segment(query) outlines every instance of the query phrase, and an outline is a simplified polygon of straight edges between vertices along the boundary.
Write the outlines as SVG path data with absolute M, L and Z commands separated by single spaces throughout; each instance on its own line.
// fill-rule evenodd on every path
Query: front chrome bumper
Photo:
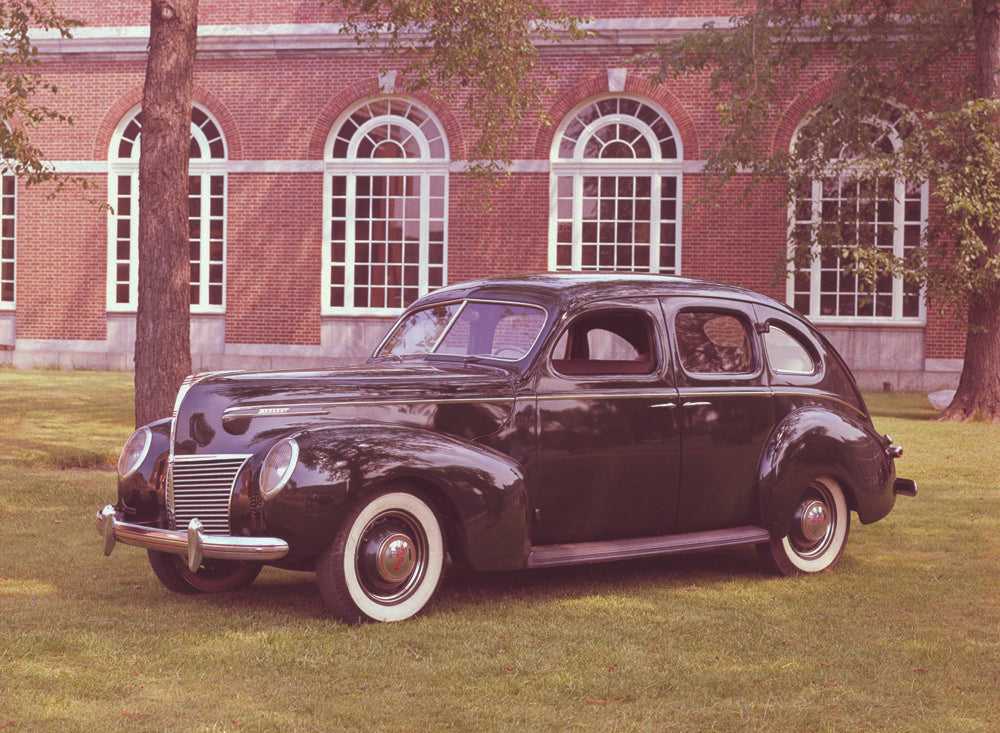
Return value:
M 186 556 L 190 570 L 195 573 L 204 558 L 209 558 L 263 562 L 277 560 L 287 555 L 289 547 L 287 542 L 279 538 L 206 535 L 199 520 L 191 519 L 186 530 L 170 530 L 119 521 L 113 505 L 108 505 L 96 515 L 97 530 L 104 536 L 104 555 L 110 555 L 117 542 L 173 554 Z

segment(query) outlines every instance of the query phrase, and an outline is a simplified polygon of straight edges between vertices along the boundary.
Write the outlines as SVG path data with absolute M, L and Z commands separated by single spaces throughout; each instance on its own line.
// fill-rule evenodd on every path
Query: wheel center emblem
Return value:
M 804 537 L 811 541 L 815 541 L 820 539 L 825 535 L 830 524 L 830 519 L 827 508 L 823 502 L 817 501 L 811 501 L 802 508 L 800 519 L 801 529 Z
M 415 562 L 413 546 L 410 538 L 402 534 L 393 534 L 382 541 L 378 551 L 378 570 L 383 579 L 392 582 L 398 582 L 406 578 L 412 570 Z

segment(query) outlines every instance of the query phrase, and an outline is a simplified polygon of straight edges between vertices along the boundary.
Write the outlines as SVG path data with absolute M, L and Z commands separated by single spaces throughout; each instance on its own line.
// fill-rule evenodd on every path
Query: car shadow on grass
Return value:
M 767 578 L 752 547 L 587 565 L 503 572 L 481 572 L 449 563 L 435 597 L 428 606 L 425 615 L 486 605 L 493 606 L 511 603 L 547 603 L 554 599 L 569 600 L 616 593 L 641 594 L 653 588 L 667 592 L 706 587 L 728 582 L 762 580 Z M 287 617 L 312 618 L 327 616 L 313 573 L 266 569 L 252 586 L 233 593 L 196 596 L 197 602 L 211 604 L 220 608 L 235 606 L 249 612 L 257 610 Z
M 568 596 L 621 591 L 653 585 L 665 588 L 682 588 L 744 578 L 763 577 L 764 573 L 752 548 L 743 548 L 594 564 L 494 573 L 481 573 L 465 567 L 451 565 L 439 591 L 439 597 L 460 602 L 463 594 L 473 594 L 499 601 L 515 597 L 522 598 L 537 594 L 541 596 Z

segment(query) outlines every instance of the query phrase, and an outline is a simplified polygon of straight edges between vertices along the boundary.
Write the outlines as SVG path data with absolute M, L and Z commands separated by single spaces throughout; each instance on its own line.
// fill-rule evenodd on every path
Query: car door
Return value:
M 679 475 L 679 440 L 676 393 L 665 346 L 666 340 L 659 303 L 654 298 L 594 305 L 572 315 L 541 365 L 536 386 L 538 453 L 528 479 L 534 545 L 658 535 L 673 525 Z
M 773 425 L 773 405 L 751 304 L 723 299 L 677 297 L 661 299 L 674 354 L 682 448 L 676 531 L 693 531 L 751 524 L 756 519 L 753 493 L 761 448 Z

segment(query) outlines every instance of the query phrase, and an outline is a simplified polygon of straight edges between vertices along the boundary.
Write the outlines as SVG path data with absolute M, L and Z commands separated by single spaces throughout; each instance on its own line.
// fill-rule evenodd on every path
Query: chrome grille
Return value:
M 207 534 L 230 534 L 229 515 L 230 501 L 236 479 L 249 457 L 245 455 L 210 455 L 206 456 L 175 456 L 171 463 L 167 487 L 168 505 L 175 529 L 185 529 L 192 518 L 199 518 Z

